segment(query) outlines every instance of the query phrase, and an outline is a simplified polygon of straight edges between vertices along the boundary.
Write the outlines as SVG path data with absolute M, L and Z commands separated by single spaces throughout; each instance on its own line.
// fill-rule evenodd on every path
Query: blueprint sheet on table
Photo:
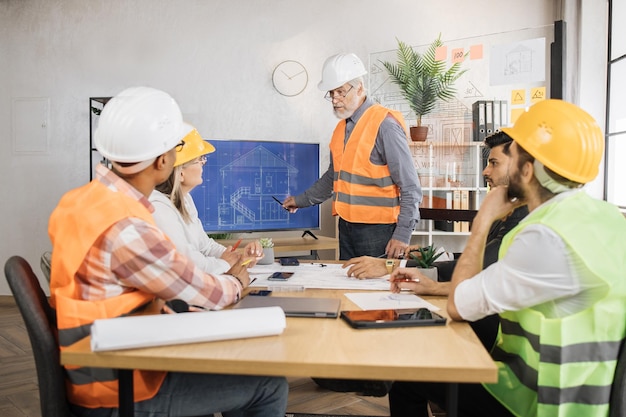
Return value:
M 341 264 L 328 264 L 317 262 L 301 262 L 299 266 L 283 266 L 278 263 L 270 265 L 258 265 L 249 269 L 250 278 L 256 278 L 251 287 L 258 286 L 285 292 L 294 291 L 301 291 L 308 288 L 313 289 L 335 289 L 370 290 L 377 291 L 377 293 L 348 293 L 344 295 L 364 310 L 391 308 L 427 308 L 432 311 L 436 311 L 440 309 L 416 295 L 411 293 L 394 294 L 390 292 L 389 275 L 380 278 L 370 279 L 359 279 L 348 277 L 346 273 L 348 269 L 341 268 Z M 293 276 L 285 281 L 272 281 L 267 278 L 274 272 L 294 272 Z
M 283 266 L 276 262 L 271 265 L 257 265 L 249 269 L 250 278 L 257 278 L 252 285 L 254 287 L 279 287 L 287 291 L 291 288 L 296 289 L 300 288 L 325 289 L 343 289 L 388 291 L 390 287 L 388 275 L 380 278 L 370 279 L 358 279 L 346 276 L 348 268 L 343 269 L 340 264 L 329 264 L 317 262 L 306 262 L 302 261 L 299 266 Z M 267 278 L 274 272 L 294 272 L 294 275 L 286 281 L 271 281 Z

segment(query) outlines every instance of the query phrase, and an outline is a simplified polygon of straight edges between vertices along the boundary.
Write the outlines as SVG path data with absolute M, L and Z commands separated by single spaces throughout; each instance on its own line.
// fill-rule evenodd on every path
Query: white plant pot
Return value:
M 271 248 L 263 248 L 263 251 L 264 257 L 257 262 L 260 265 L 269 265 L 273 263 L 274 263 L 274 249 L 273 247 Z
M 419 272 L 426 276 L 428 278 L 434 281 L 438 281 L 438 274 L 437 267 L 432 267 L 430 268 L 418 268 Z

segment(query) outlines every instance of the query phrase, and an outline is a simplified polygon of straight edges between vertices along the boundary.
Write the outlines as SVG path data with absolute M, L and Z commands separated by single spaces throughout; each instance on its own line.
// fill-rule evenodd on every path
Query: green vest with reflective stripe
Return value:
M 500 251 L 501 259 L 518 233 L 530 224 L 542 224 L 550 228 L 563 239 L 572 257 L 579 257 L 584 267 L 579 273 L 588 280 L 606 284 L 606 294 L 587 309 L 563 318 L 547 318 L 536 308 L 527 308 L 520 311 L 501 313 L 501 337 L 492 354 L 499 368 L 498 383 L 484 384 L 485 388 L 516 416 L 596 417 L 608 415 L 610 394 L 620 345 L 625 336 L 626 314 L 626 221 L 617 208 L 606 202 L 593 199 L 582 191 L 556 202 L 545 204 L 532 212 L 504 238 Z

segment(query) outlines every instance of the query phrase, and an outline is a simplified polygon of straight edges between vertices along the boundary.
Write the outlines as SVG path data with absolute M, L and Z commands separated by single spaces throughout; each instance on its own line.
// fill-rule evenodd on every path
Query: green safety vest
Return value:
M 558 416 L 585 417 L 608 416 L 610 395 L 620 345 L 625 336 L 626 314 L 626 221 L 617 208 L 606 202 L 593 199 L 582 190 L 560 201 L 543 205 L 532 212 L 514 229 L 504 237 L 500 252 L 501 259 L 517 234 L 530 224 L 542 224 L 550 228 L 562 238 L 572 256 L 581 258 L 585 268 L 579 273 L 588 278 L 606 284 L 606 294 L 587 309 L 563 318 L 547 318 L 535 307 L 501 314 L 501 336 L 491 356 L 497 361 L 499 372 L 498 383 L 484 385 L 487 390 L 516 416 Z

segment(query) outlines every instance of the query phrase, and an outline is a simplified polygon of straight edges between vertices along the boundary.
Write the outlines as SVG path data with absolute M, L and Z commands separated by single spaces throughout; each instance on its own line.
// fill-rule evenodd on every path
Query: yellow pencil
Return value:
M 245 266 L 249 264 L 252 260 L 251 258 L 249 259 L 248 259 L 241 264 L 241 266 Z

